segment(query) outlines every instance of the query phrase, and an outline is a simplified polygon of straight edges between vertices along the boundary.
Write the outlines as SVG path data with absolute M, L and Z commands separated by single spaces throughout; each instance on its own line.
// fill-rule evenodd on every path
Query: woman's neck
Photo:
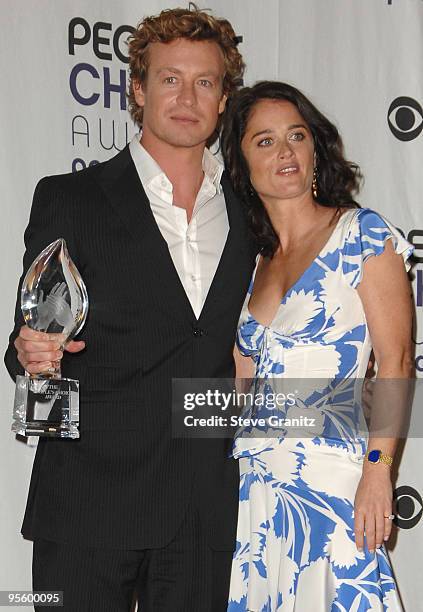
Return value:
M 307 194 L 298 198 L 279 200 L 272 199 L 264 200 L 263 204 L 268 214 L 273 227 L 284 250 L 290 249 L 303 240 L 304 236 L 314 229 L 321 221 L 323 216 L 333 214 L 334 210 L 331 211 L 317 203 L 312 199 L 311 195 Z

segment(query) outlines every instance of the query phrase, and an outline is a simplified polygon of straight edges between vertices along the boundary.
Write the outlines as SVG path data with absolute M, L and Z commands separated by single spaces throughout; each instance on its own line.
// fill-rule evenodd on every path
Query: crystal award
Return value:
M 55 334 L 63 350 L 67 343 L 79 333 L 86 319 L 88 308 L 88 297 L 84 283 L 76 267 L 70 257 L 64 239 L 60 238 L 45 248 L 31 265 L 23 281 L 21 293 L 21 307 L 24 319 L 29 328 Z M 61 378 L 60 361 L 52 364 L 48 371 L 35 375 L 17 375 L 12 431 L 23 436 L 44 436 L 66 438 L 79 438 L 79 381 L 67 378 Z

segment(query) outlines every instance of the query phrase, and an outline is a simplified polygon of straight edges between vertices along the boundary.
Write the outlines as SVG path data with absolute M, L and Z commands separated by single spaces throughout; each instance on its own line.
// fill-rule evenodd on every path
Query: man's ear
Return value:
M 225 95 L 223 95 L 219 103 L 218 112 L 220 114 L 222 114 L 225 108 L 225 107 L 227 100 L 227 96 Z
M 143 107 L 145 103 L 145 97 L 143 89 L 143 86 L 140 81 L 133 80 L 132 85 L 133 90 L 136 102 L 137 102 L 138 106 Z

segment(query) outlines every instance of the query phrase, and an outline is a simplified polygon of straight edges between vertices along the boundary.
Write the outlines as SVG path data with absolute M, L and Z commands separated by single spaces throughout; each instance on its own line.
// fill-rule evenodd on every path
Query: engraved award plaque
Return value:
M 88 308 L 88 297 L 84 283 L 69 255 L 64 239 L 60 238 L 44 249 L 30 267 L 23 281 L 21 293 L 21 306 L 24 319 L 28 327 L 40 331 L 56 334 L 62 348 L 79 333 L 86 319 Z M 23 436 L 44 436 L 66 438 L 79 438 L 79 381 L 61 377 L 60 361 L 54 363 L 47 373 L 33 375 L 17 376 L 12 431 Z

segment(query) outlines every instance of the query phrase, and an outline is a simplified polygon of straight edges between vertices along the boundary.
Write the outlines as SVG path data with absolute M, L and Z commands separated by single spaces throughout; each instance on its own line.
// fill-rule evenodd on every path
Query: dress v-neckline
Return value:
M 289 287 L 279 301 L 278 306 L 270 322 L 266 325 L 257 320 L 251 312 L 249 308 L 250 300 L 253 292 L 256 273 L 261 256 L 260 252 L 257 256 L 256 264 L 253 273 L 251 281 L 251 293 L 250 293 L 247 305 L 247 313 L 259 326 L 266 328 L 272 328 L 273 323 L 278 315 L 279 309 L 286 299 L 288 295 L 292 292 L 315 263 L 321 257 L 322 253 L 328 250 L 337 233 L 342 221 L 347 215 L 349 211 L 345 211 L 339 218 L 333 230 L 320 250 L 307 267 L 302 272 L 295 282 Z M 360 209 L 349 209 L 355 211 Z

